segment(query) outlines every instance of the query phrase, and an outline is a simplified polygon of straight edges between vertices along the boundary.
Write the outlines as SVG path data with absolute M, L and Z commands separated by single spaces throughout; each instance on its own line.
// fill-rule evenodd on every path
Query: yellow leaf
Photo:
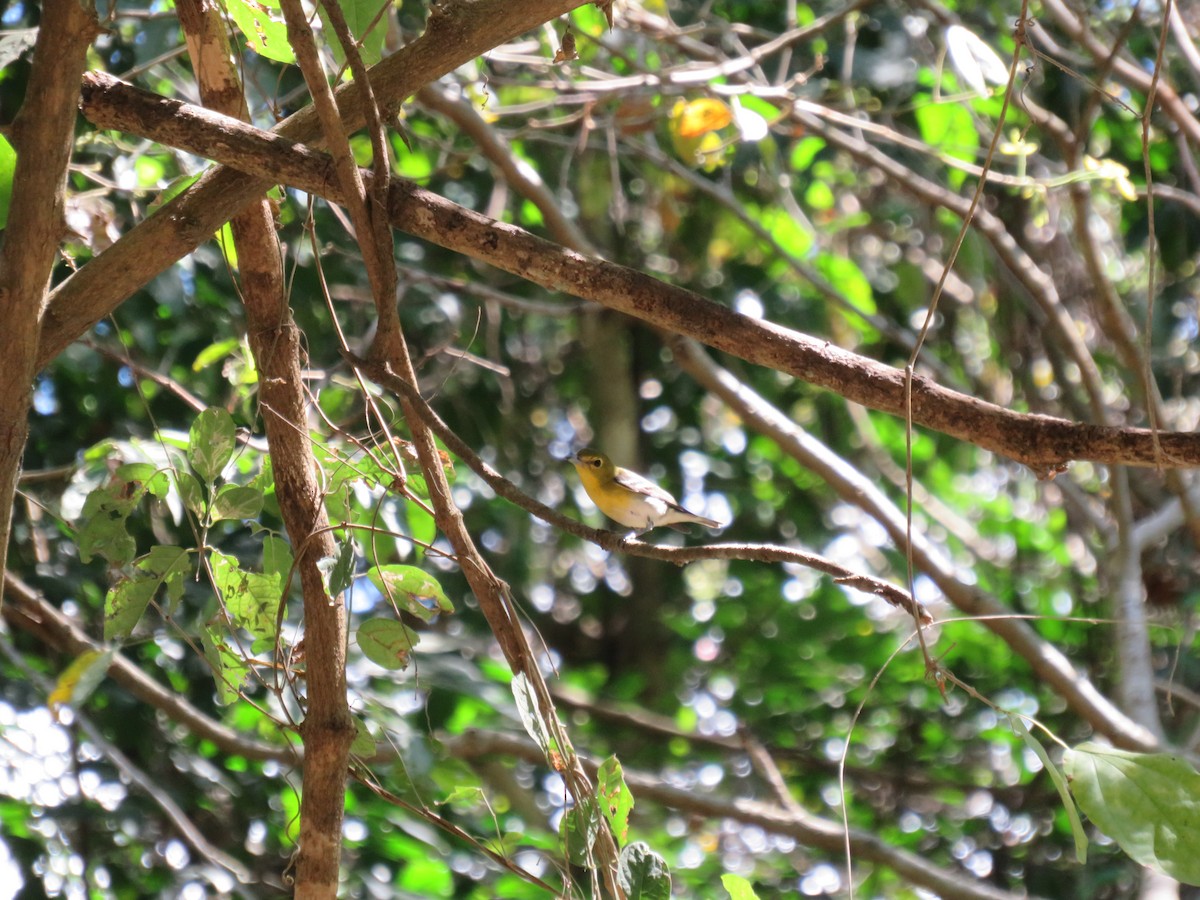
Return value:
M 730 124 L 733 118 L 731 109 L 722 101 L 710 98 L 703 98 L 685 103 L 681 101 L 672 112 L 674 130 L 678 136 L 685 139 L 698 137 L 725 127 Z
M 85 652 L 75 659 L 67 669 L 61 674 L 48 698 L 48 707 L 57 715 L 60 708 L 69 705 L 77 706 L 83 703 L 103 678 L 112 662 L 116 649 L 94 650 Z

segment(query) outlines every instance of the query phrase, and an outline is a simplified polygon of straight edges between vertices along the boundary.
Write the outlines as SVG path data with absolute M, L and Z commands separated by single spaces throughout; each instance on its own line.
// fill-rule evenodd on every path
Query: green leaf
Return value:
M 1162 753 L 1152 754 L 1128 752 L 1088 742 L 1065 753 L 1064 766 L 1074 795 L 1080 806 L 1097 827 L 1119 844 L 1132 859 L 1187 884 L 1200 885 L 1200 855 L 1197 851 L 1197 836 L 1200 832 L 1200 775 L 1184 758 Z
M 814 235 L 786 210 L 772 205 L 748 206 L 747 211 L 771 237 L 785 253 L 796 259 L 804 259 L 811 253 L 814 243 Z
M 165 586 L 169 599 L 178 600 L 183 593 L 183 578 L 189 571 L 189 552 L 183 548 L 172 546 L 157 546 L 134 563 L 132 574 L 121 579 L 109 589 L 105 599 L 104 633 L 105 641 L 127 637 L 133 631 L 149 603 L 161 586 Z
M 261 491 L 252 487 L 226 484 L 219 489 L 212 503 L 212 521 L 224 519 L 251 519 L 257 517 L 262 510 L 264 498 Z
M 281 13 L 279 0 L 225 0 L 226 9 L 245 38 L 246 47 L 263 57 L 284 63 L 294 63 L 294 55 L 287 38 L 287 29 Z
M 1052 761 L 1042 744 L 1032 735 L 1019 716 L 1010 714 L 1009 719 L 1012 726 L 1017 733 L 1039 758 L 1052 780 L 1063 802 L 1073 834 L 1077 860 L 1081 865 L 1086 864 L 1088 840 L 1074 802 L 1069 791 L 1067 783 L 1061 771 Z
M 624 781 L 622 766 L 614 754 L 604 761 L 599 768 L 597 778 L 597 796 L 601 810 L 610 825 L 619 845 L 623 845 L 627 839 L 630 813 L 634 805 L 634 797 Z
M 539 710 L 537 701 L 528 678 L 522 671 L 513 676 L 511 685 L 519 716 L 526 731 L 548 758 L 557 750 L 557 742 L 553 739 Z
M 595 803 L 588 799 L 582 803 L 573 807 L 561 820 L 560 833 L 567 850 L 567 854 L 572 863 L 582 866 L 593 866 L 592 850 L 602 823 L 601 813 Z
M 358 756 L 373 756 L 376 750 L 376 743 L 369 731 L 365 722 L 354 716 L 356 734 L 349 752 Z
M 979 147 L 979 135 L 970 111 L 965 104 L 942 102 L 918 106 L 914 112 L 922 140 L 948 157 L 974 163 Z M 947 174 L 951 185 L 956 188 L 966 179 L 966 173 L 954 168 Z
M 374 65 L 381 59 L 387 24 L 386 17 L 380 15 L 382 5 L 380 0 L 339 0 L 339 4 L 352 35 L 359 44 L 359 52 L 366 66 Z M 337 37 L 328 19 L 324 5 L 320 4 L 317 9 L 324 25 L 328 44 L 339 67 L 345 63 L 345 56 L 341 42 Z
M 238 700 L 238 691 L 246 681 L 250 673 L 249 666 L 241 656 L 233 651 L 222 634 L 214 629 L 205 629 L 202 640 L 205 658 L 212 668 L 219 701 L 226 705 Z
M 142 483 L 115 479 L 93 490 L 86 499 L 78 522 L 78 546 L 82 562 L 89 562 L 96 556 L 103 556 L 114 567 L 122 568 L 130 562 L 137 552 L 136 543 L 127 530 L 127 520 L 142 497 Z
M 453 788 L 437 805 L 449 805 L 456 804 L 472 808 L 476 808 L 486 803 L 486 794 L 479 786 L 459 785 Z
M 671 893 L 671 879 L 669 869 L 664 859 L 643 842 L 635 842 L 625 847 L 620 853 L 618 872 L 618 882 L 626 893 L 627 900 L 669 900 Z
M 722 875 L 721 880 L 723 885 L 730 896 L 731 900 L 760 900 L 749 881 L 741 876 L 729 873 Z
M 357 549 L 353 540 L 349 539 L 342 543 L 338 555 L 334 557 L 327 557 L 318 561 L 318 566 L 322 571 L 325 582 L 325 588 L 331 598 L 336 598 L 351 586 L 354 579 L 354 565 L 357 553 Z
M 417 616 L 427 623 L 441 612 L 452 613 L 454 609 L 437 580 L 419 568 L 399 564 L 374 567 L 368 571 L 368 577 L 378 590 L 391 601 L 399 604 L 400 608 Z M 422 599 L 431 600 L 435 605 L 423 603 Z
M 174 473 L 177 488 L 186 507 L 191 513 L 201 519 L 205 517 L 207 510 L 204 492 L 198 480 L 190 472 L 178 471 Z
M 380 618 L 373 618 L 365 621 L 358 627 L 356 639 L 365 656 L 382 667 L 393 670 L 402 670 L 408 667 L 410 652 L 419 642 L 419 635 L 401 623 L 392 619 Z
M 826 146 L 825 140 L 817 137 L 805 137 L 796 143 L 790 155 L 789 164 L 793 172 L 804 172 L 808 170 L 817 156 Z
M 6 226 L 11 203 L 13 184 L 16 162 L 16 153 L 7 139 L 0 135 L 0 230 Z
M 244 629 L 257 638 L 271 638 L 275 636 L 277 618 L 281 596 L 281 585 L 278 577 L 248 572 L 242 569 L 236 558 L 214 550 L 209 557 L 215 584 L 227 609 L 235 624 Z
M 267 534 L 263 540 L 263 573 L 278 578 L 281 589 L 287 584 L 293 563 L 293 558 L 289 544 L 285 539 L 274 534 Z
M 187 189 L 199 179 L 200 173 L 189 175 L 181 175 L 171 181 L 155 198 L 148 206 L 148 213 L 153 214 Z
M 240 347 L 240 338 L 231 338 L 211 344 L 199 353 L 193 362 L 192 367 L 192 372 L 199 372 L 217 362 L 223 361 Z
M 232 457 L 236 441 L 236 429 L 232 418 L 228 412 L 218 407 L 209 407 L 200 414 L 193 424 L 189 435 L 188 458 L 194 470 L 205 482 L 212 484 Z
M 128 463 L 117 468 L 116 477 L 128 483 L 132 484 L 160 499 L 165 498 L 170 492 L 170 482 L 168 473 L 149 463 Z
M 433 516 L 421 505 L 411 501 L 404 503 L 405 514 L 410 536 L 423 547 L 432 544 L 437 534 L 437 524 Z
M 867 315 L 873 315 L 878 311 L 870 281 L 860 267 L 848 257 L 822 252 L 817 257 L 817 268 L 830 284 L 835 285 L 840 293 L 857 309 Z

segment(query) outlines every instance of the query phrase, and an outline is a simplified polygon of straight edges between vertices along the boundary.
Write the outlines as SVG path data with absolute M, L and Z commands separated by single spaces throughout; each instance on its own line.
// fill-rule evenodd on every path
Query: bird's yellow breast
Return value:
M 668 510 L 663 500 L 634 491 L 619 483 L 613 473 L 599 470 L 579 461 L 573 461 L 585 491 L 604 515 L 626 527 L 644 529 L 656 523 Z

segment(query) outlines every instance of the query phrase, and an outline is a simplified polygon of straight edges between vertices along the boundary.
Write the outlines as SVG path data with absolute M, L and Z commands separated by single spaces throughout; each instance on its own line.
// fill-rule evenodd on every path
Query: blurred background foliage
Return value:
M 491 133 L 517 170 L 543 181 L 581 248 L 893 366 L 906 362 L 962 220 L 912 189 L 916 178 L 969 197 L 1004 100 L 992 78 L 978 97 L 945 52 L 953 24 L 990 47 L 1006 78 L 1016 6 L 940 3 L 780 4 L 617 0 L 615 29 L 593 4 L 458 69 L 403 107 L 393 139 L 396 173 L 465 206 L 561 241 L 538 203 L 482 148 L 473 128 Z M 683 567 L 601 551 L 504 502 L 460 464 L 454 491 L 470 529 L 538 633 L 576 747 L 597 761 L 615 753 L 627 771 L 725 811 L 636 797 L 631 833 L 667 859 L 677 897 L 719 897 L 722 873 L 742 874 L 762 897 L 845 893 L 845 860 L 738 815 L 735 797 L 779 802 L 759 754 L 771 759 L 794 801 L 833 822 L 841 817 L 838 765 L 844 754 L 848 821 L 890 845 L 998 887 L 1059 898 L 1133 897 L 1141 870 L 1103 839 L 1079 865 L 1061 803 L 1037 758 L 987 702 L 928 682 L 907 615 L 799 566 L 710 559 Z M 401 315 L 426 397 L 464 441 L 523 490 L 562 511 L 601 525 L 565 458 L 587 444 L 660 481 L 692 509 L 728 522 L 722 539 L 795 545 L 904 585 L 905 557 L 869 509 L 851 502 L 682 372 L 659 334 L 630 320 L 397 233 Z M 47 709 L 47 691 L 72 660 L 30 632 L 9 628 L 0 641 L 0 879 L 3 896 L 268 896 L 280 888 L 296 831 L 298 772 L 290 763 L 220 750 L 108 679 L 76 711 Z M 1110 70 L 1045 10 L 1023 54 L 983 204 L 1022 254 L 1051 278 L 1092 355 L 1112 423 L 1146 424 L 1144 390 L 1121 344 L 1147 345 L 1166 428 L 1191 431 L 1199 420 L 1196 267 L 1200 229 L 1195 140 L 1158 114 L 1143 146 L 1140 87 Z M 127 519 L 138 548 L 210 545 L 263 572 L 263 532 L 283 532 L 265 473 L 256 382 L 229 258 L 218 236 L 134 295 L 40 375 L 10 558 L 10 569 L 99 639 L 106 592 L 120 571 L 79 551 L 83 499 L 127 461 L 181 466 L 187 434 L 202 407 L 225 408 L 245 436 L 223 480 L 269 487 L 258 519 L 218 521 L 202 536 L 180 506 L 146 497 Z M 456 609 L 429 622 L 403 617 L 423 638 L 405 671 L 387 671 L 350 645 L 351 704 L 378 749 L 359 770 L 553 884 L 560 884 L 563 784 L 544 764 L 489 749 L 489 737 L 523 734 L 508 678 L 470 593 L 423 510 L 373 479 L 351 478 L 329 497 L 340 539 L 355 539 L 358 565 L 408 563 L 436 577 Z M 913 435 L 914 529 L 950 560 L 956 578 L 1001 600 L 1113 697 L 1121 694 L 1114 650 L 1112 473 L 1084 462 L 1052 481 L 940 434 Z M 945 385 L 1016 409 L 1092 420 L 1078 362 L 990 241 L 970 232 L 947 282 L 918 368 Z M 314 444 L 325 459 L 355 459 L 383 438 L 365 425 L 363 394 L 339 355 L 331 314 L 356 352 L 368 346 L 374 319 L 365 271 L 339 210 L 287 189 L 277 205 L 295 318 L 305 334 Z M 549 896 L 467 843 L 355 782 L 347 793 L 345 896 L 479 898 Z M 239 700 L 221 703 L 198 635 L 219 614 L 212 585 L 189 571 L 178 603 L 153 603 L 121 653 L 205 714 L 281 750 L 294 705 L 268 664 L 275 648 L 230 640 L 230 652 L 258 660 Z M 69 188 L 69 238 L 57 278 L 84 264 L 209 163 L 133 136 L 95 130 L 81 120 Z M 1168 739 L 1194 752 L 1200 675 L 1193 654 L 1197 578 L 1193 537 L 1177 527 L 1144 547 L 1141 562 L 1152 629 L 1152 674 L 1175 692 L 1160 712 Z M 775 371 L 718 360 L 904 509 L 905 426 Z M 931 653 L 994 705 L 1037 718 L 1069 745 L 1092 729 L 997 636 L 979 624 L 946 622 L 930 634 Z M 170 4 L 122 4 L 94 47 L 93 66 L 165 95 L 195 101 L 195 83 Z M 307 103 L 298 70 L 254 52 L 231 20 L 254 121 L 264 127 Z M 1147 69 L 1157 50 L 1161 10 L 1114 2 L 1087 12 L 1087 27 Z M 1093 279 L 1100 273 L 1132 322 L 1144 322 L 1150 254 L 1161 260 L 1149 334 L 1113 334 Z M 811 130 L 796 109 L 882 150 L 912 181 L 870 167 Z M 886 866 L 854 863 L 857 897 L 913 897 L 912 886 Z M 388 10 L 383 54 L 421 32 L 429 4 L 409 0 Z M 244 883 L 180 836 L 164 797 L 251 877 Z M 1153 516 L 1173 495 L 1160 474 L 1130 473 L 1134 515 Z M 773 38 L 829 17 L 802 40 L 698 79 L 655 77 L 746 58 Z M 29 58 L 18 56 L 0 74 L 0 113 L 7 125 L 22 96 Z M 1199 72 L 1170 44 L 1159 76 L 1195 101 Z M 348 594 L 356 625 L 386 609 L 361 576 Z M 5 29 L 36 27 L 39 7 L 17 1 L 4 8 Z M 915 590 L 940 620 L 954 612 L 920 571 Z M 1143 149 L 1156 185 L 1156 245 L 1149 244 Z M 298 640 L 299 602 L 284 609 L 282 644 Z M 1079 228 L 1089 228 L 1100 272 L 1085 266 Z M 569 28 L 579 59 L 552 63 Z

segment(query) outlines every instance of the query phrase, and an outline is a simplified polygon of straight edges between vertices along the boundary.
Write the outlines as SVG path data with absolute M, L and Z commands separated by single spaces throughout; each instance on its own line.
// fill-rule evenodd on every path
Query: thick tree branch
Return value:
M 53 290 L 36 359 L 39 370 L 140 287 L 205 241 L 245 205 L 278 182 L 272 173 L 260 178 L 221 168 L 209 173 Z M 425 33 L 371 69 L 371 83 L 384 108 L 395 107 L 421 87 L 491 49 L 580 5 L 584 0 L 456 0 L 432 5 Z M 274 131 L 292 140 L 315 141 L 320 133 L 315 111 L 310 105 L 281 123 Z M 336 92 L 345 127 L 352 131 L 362 126 L 366 116 L 355 82 L 342 87 Z
M 905 415 L 904 372 L 799 332 L 740 314 L 685 289 L 667 284 L 637 271 L 563 248 L 512 225 L 496 222 L 405 181 L 396 181 L 391 188 L 391 219 L 393 226 L 549 288 L 587 299 L 752 362 L 784 372 L 837 393 L 851 401 L 899 416 Z M 1155 442 L 1150 430 L 1083 424 L 1053 417 L 1019 413 L 941 386 L 922 376 L 913 384 L 912 409 L 914 424 L 958 438 L 1025 464 L 1041 477 L 1052 477 L 1072 460 L 1141 466 L 1156 466 Z M 102 127 L 117 128 L 232 164 L 339 202 L 340 194 L 329 180 L 329 161 L 323 154 L 289 145 L 241 123 L 218 119 L 187 105 L 153 96 L 96 73 L 88 74 L 85 87 L 84 115 Z M 1164 462 L 1177 467 L 1200 467 L 1200 434 L 1159 433 Z
M 15 490 L 26 441 L 32 381 L 39 368 L 36 355 L 49 282 L 64 228 L 63 213 L 67 168 L 72 148 L 78 96 L 77 79 L 84 70 L 87 50 L 98 30 L 93 5 L 77 0 L 49 0 L 44 5 L 25 98 L 11 128 L 11 142 L 17 157 L 13 174 L 9 214 L 0 250 L 0 391 L 0 589 L 3 583 Z
M 307 699 L 301 731 L 304 741 L 300 834 L 295 891 L 297 897 L 336 897 L 339 870 L 346 770 L 355 729 L 348 705 L 345 666 L 347 615 L 342 598 L 329 598 L 318 563 L 337 551 L 316 477 L 317 467 L 307 436 L 306 398 L 301 373 L 301 342 L 288 305 L 281 254 L 270 205 L 260 198 L 230 220 L 238 259 L 239 290 L 245 307 L 249 340 L 259 372 L 259 395 L 281 514 L 293 547 L 304 600 Z M 204 0 L 179 0 L 178 8 L 204 104 L 231 116 L 249 117 L 220 9 Z

